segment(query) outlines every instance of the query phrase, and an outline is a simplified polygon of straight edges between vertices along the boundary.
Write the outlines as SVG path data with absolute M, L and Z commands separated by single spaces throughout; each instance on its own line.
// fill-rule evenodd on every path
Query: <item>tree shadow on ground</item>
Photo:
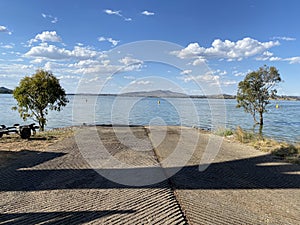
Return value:
M 42 163 L 56 158 L 65 155 L 65 153 L 48 152 L 44 152 L 28 150 L 24 149 L 25 150 L 13 152 L 15 151 L 10 151 L 0 150 L 0 160 L 4 162 L 5 164 L 0 166 L 2 167 L 2 168 L 0 172 L 8 169 L 11 170 L 17 170 L 17 169 L 26 167 L 27 168 L 33 167 Z M 4 161 L 7 159 L 7 162 Z
M 274 160 L 271 156 L 267 155 L 218 163 L 213 163 L 203 172 L 199 172 L 199 165 L 189 165 L 182 168 L 176 167 L 162 169 L 158 167 L 143 167 L 123 169 L 50 169 L 47 167 L 42 169 L 30 168 L 42 163 L 64 155 L 64 153 L 29 151 L 22 151 L 11 154 L 17 154 L 13 163 L 6 167 L 0 170 L 0 191 L 29 191 L 46 190 L 69 189 L 84 189 L 137 188 L 141 188 L 137 185 L 125 185 L 114 182 L 107 179 L 104 177 L 112 177 L 130 181 L 137 181 L 137 183 L 143 183 L 152 177 L 177 173 L 169 179 L 177 189 L 287 189 L 300 188 L 300 165 L 282 163 Z M 165 182 L 146 186 L 143 188 L 160 188 L 165 187 Z M 0 151 L 0 156 L 6 151 Z
M 25 225 L 44 224 L 51 225 L 58 224 L 72 224 L 77 225 L 90 222 L 97 219 L 111 215 L 118 214 L 130 214 L 136 212 L 133 210 L 104 210 L 102 211 L 90 211 L 68 212 L 46 212 L 18 213 L 0 214 L 0 224 L 27 224 Z

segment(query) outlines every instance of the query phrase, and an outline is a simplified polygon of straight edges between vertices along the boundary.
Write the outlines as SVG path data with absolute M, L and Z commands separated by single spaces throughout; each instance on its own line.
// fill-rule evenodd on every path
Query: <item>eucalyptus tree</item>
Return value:
M 267 110 L 266 106 L 270 103 L 270 99 L 275 98 L 277 93 L 276 86 L 280 81 L 281 83 L 281 78 L 278 70 L 274 67 L 270 67 L 266 66 L 261 67 L 256 71 L 251 72 L 247 74 L 243 81 L 239 82 L 238 86 L 237 97 L 237 103 L 238 101 L 237 107 L 241 107 L 244 108 L 245 112 L 249 113 L 252 115 L 255 122 L 257 124 L 263 125 L 263 115 Z M 257 113 L 260 119 L 257 121 Z
M 47 121 L 46 116 L 50 110 L 60 111 L 68 102 L 65 91 L 61 86 L 58 79 L 50 72 L 43 70 L 38 70 L 31 77 L 27 76 L 20 81 L 19 86 L 15 88 L 13 92 L 13 96 L 17 101 L 17 106 L 12 108 L 18 111 L 21 117 L 24 121 L 28 118 L 31 118 L 39 124 L 41 130 L 43 131 Z

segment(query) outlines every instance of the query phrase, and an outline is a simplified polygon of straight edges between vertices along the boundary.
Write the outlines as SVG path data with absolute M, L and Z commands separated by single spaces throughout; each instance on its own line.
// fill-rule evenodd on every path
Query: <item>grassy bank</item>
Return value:
M 243 130 L 241 127 L 237 127 L 237 129 L 233 131 L 234 130 L 224 129 L 219 129 L 214 133 L 217 135 L 221 136 L 234 138 L 236 140 L 242 143 L 250 145 L 259 150 L 264 152 L 268 152 L 275 156 L 277 158 L 286 161 L 286 162 L 300 164 L 300 144 L 292 144 L 285 142 L 281 142 L 271 139 L 265 138 L 259 135 L 252 132 L 248 132 Z

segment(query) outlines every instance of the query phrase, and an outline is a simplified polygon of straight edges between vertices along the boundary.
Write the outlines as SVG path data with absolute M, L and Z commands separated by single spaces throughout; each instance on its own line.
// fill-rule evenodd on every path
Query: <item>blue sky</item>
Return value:
M 148 0 L 83 0 L 63 1 L 53 0 L 49 1 L 31 0 L 0 0 L 0 86 L 15 88 L 22 77 L 34 74 L 36 70 L 41 68 L 51 71 L 59 78 L 62 85 L 68 93 L 84 92 L 101 93 L 116 93 L 130 91 L 165 89 L 184 92 L 188 94 L 221 93 L 236 94 L 238 82 L 249 72 L 255 70 L 264 65 L 274 66 L 278 68 L 284 82 L 278 86 L 279 94 L 288 95 L 300 95 L 299 83 L 300 61 L 300 31 L 299 27 L 300 17 L 299 11 L 300 1 L 294 0 L 285 1 L 281 0 L 181 0 L 168 1 Z M 150 43 L 146 40 L 155 40 Z

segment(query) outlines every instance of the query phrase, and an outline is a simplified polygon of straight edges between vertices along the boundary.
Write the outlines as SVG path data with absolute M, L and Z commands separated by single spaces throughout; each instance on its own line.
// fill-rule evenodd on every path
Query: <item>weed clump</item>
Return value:
M 236 139 L 242 143 L 249 143 L 254 141 L 258 139 L 257 137 L 258 136 L 253 133 L 244 131 L 239 125 L 236 130 L 235 135 Z
M 219 136 L 225 137 L 230 136 L 231 136 L 235 133 L 230 129 L 222 128 L 220 128 L 218 129 L 213 133 Z

